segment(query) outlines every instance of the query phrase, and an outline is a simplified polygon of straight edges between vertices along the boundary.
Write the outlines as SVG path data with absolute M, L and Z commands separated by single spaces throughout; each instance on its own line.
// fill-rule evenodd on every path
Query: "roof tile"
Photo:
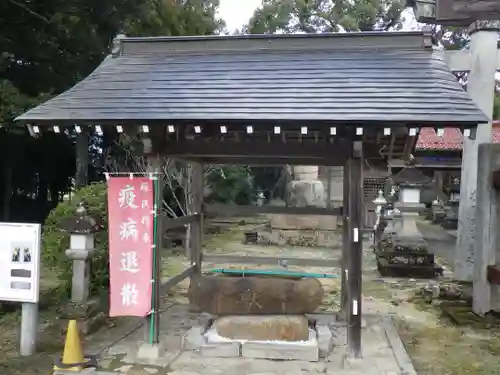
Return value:
M 418 139 L 415 148 L 422 151 L 446 150 L 449 151 L 462 150 L 463 146 L 463 136 L 461 130 L 457 128 L 445 128 L 443 137 L 439 137 L 434 129 L 430 127 L 425 127 L 420 130 Z M 500 143 L 500 121 L 493 121 L 492 138 L 493 143 Z
M 124 44 L 124 52 L 116 57 L 109 57 L 89 76 L 69 90 L 20 116 L 17 120 L 34 123 L 76 122 L 131 121 L 205 121 L 254 121 L 265 120 L 288 121 L 321 121 L 325 123 L 367 124 L 376 122 L 403 124 L 456 124 L 473 125 L 487 120 L 459 84 L 444 61 L 429 48 L 424 47 L 423 33 L 373 35 L 369 33 L 355 33 L 351 36 L 328 35 L 296 37 L 270 36 L 253 41 L 256 47 L 250 50 L 241 49 L 241 39 L 228 37 L 192 38 L 161 39 L 133 38 Z M 406 48 L 390 46 L 399 42 L 413 40 Z

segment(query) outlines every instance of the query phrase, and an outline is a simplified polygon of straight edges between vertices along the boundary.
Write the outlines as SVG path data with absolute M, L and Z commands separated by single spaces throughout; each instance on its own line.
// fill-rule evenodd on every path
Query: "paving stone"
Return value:
M 125 373 L 134 367 L 132 366 L 134 365 L 123 365 L 119 367 L 114 369 L 114 371 L 118 372 L 122 372 Z
M 233 358 L 235 357 L 239 357 L 241 352 L 240 343 L 236 342 L 229 342 L 225 343 L 207 343 L 203 344 L 200 348 L 200 352 L 203 357 Z
M 183 336 L 182 341 L 182 348 L 186 350 L 199 350 L 201 346 L 206 342 L 203 335 L 205 331 L 204 327 L 199 326 L 195 326 L 188 330 L 188 332 Z
M 103 358 L 98 361 L 98 367 L 102 368 L 103 369 L 109 369 L 112 363 L 112 362 L 116 360 L 117 359 L 113 357 L 109 357 L 107 358 Z
M 163 353 L 159 358 L 138 358 L 136 353 L 132 353 L 123 358 L 122 362 L 129 364 L 135 364 L 147 366 L 166 367 L 179 355 L 179 351 L 168 351 Z
M 234 316 L 229 315 L 215 319 L 213 326 L 214 332 L 223 337 L 233 340 L 258 341 L 304 341 L 309 339 L 309 325 L 308 319 L 302 315 L 242 315 Z
M 241 355 L 245 358 L 259 358 L 279 360 L 294 360 L 315 361 L 319 361 L 319 350 L 317 345 L 291 344 L 285 344 L 270 342 L 264 343 L 250 342 L 242 343 Z
M 329 354 L 333 347 L 334 341 L 332 333 L 329 327 L 325 325 L 316 325 L 317 338 L 318 344 L 319 354 L 321 358 L 325 358 Z
M 147 367 L 143 369 L 145 370 L 144 371 L 150 374 L 155 374 L 159 372 L 159 369 L 155 368 L 151 368 Z
M 126 375 L 149 375 L 156 374 L 160 371 L 158 369 L 146 367 L 140 368 L 136 367 L 126 372 Z
M 113 346 L 107 350 L 107 353 L 112 356 L 123 354 L 128 354 L 130 350 L 130 346 L 125 344 L 121 344 L 123 345 L 117 345 Z

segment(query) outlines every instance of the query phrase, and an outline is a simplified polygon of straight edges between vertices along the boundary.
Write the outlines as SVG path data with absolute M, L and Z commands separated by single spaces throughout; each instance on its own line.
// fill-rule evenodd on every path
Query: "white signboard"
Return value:
M 0 301 L 26 302 L 37 303 L 39 298 L 40 258 L 41 224 L 9 223 L 0 223 Z

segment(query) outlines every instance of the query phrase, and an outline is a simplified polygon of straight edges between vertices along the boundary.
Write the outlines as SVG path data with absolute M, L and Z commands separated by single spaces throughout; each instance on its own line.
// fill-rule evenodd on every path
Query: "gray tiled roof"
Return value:
M 96 70 L 71 89 L 20 116 L 18 120 L 30 123 L 47 123 L 84 121 L 97 124 L 105 121 L 192 120 L 244 120 L 317 121 L 363 123 L 369 122 L 428 124 L 470 124 L 487 121 L 458 83 L 444 61 L 432 53 L 422 33 L 372 34 L 235 37 L 148 38 L 126 38 L 121 41 L 120 50 L 116 56 L 108 56 Z

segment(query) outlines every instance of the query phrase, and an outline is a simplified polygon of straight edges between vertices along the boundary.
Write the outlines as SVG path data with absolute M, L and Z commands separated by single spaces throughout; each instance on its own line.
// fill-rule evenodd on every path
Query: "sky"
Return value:
M 219 17 L 223 18 L 226 22 L 227 27 L 229 31 L 233 31 L 237 29 L 241 29 L 242 26 L 248 23 L 248 21 L 252 16 L 255 9 L 261 4 L 261 0 L 220 0 L 219 13 Z

